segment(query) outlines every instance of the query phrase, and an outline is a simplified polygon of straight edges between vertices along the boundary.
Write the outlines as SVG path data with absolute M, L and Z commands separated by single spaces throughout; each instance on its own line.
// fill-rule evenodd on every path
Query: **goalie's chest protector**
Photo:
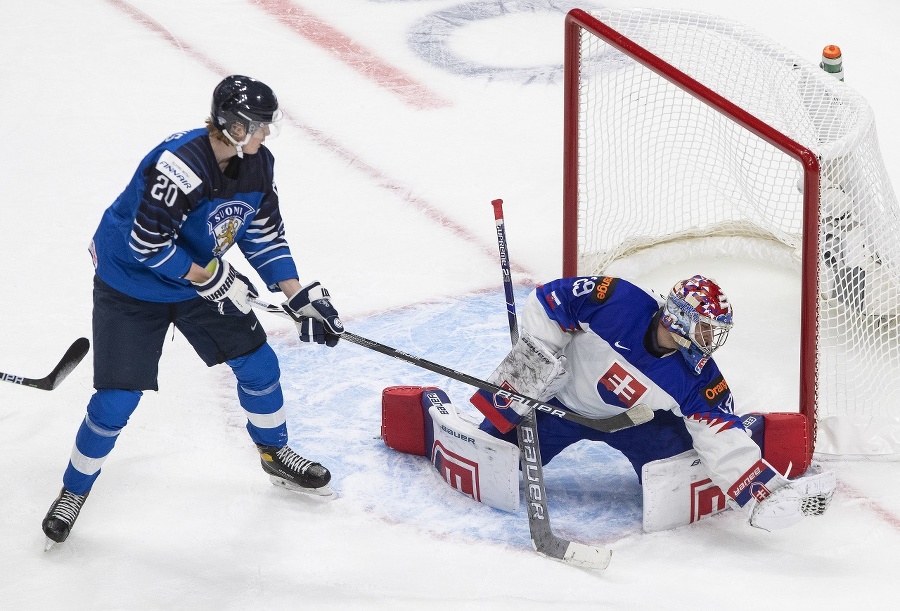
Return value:
M 636 404 L 645 404 L 655 410 L 670 410 L 680 416 L 707 411 L 719 402 L 720 396 L 709 397 L 708 388 L 723 386 L 727 395 L 727 388 L 715 364 L 710 360 L 699 375 L 694 375 L 677 351 L 661 358 L 652 354 L 646 348 L 647 334 L 652 320 L 661 305 L 652 295 L 622 279 L 600 277 L 591 279 L 568 279 L 565 285 L 544 287 L 543 303 L 548 315 L 566 329 L 576 329 L 564 350 L 571 379 L 556 396 L 567 408 L 589 417 L 607 417 Z

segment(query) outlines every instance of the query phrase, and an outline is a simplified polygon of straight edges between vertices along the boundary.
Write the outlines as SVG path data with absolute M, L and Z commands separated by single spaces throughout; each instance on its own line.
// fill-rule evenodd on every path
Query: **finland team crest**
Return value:
M 216 246 L 212 253 L 216 256 L 221 255 L 229 249 L 234 242 L 241 228 L 249 217 L 255 212 L 254 208 L 243 201 L 233 200 L 219 205 L 210 213 L 207 222 L 210 232 L 216 242 Z

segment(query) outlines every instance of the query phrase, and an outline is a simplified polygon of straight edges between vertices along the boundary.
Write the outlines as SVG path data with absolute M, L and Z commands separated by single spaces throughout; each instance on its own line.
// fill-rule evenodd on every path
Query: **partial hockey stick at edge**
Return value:
M 43 378 L 36 379 L 0 372 L 0 381 L 3 381 L 48 391 L 55 389 L 83 359 L 89 351 L 90 341 L 83 337 L 77 339 L 69 348 L 59 362 L 49 374 Z
M 613 552 L 607 548 L 585 545 L 562 538 L 553 533 L 551 525 L 544 479 L 535 412 L 530 410 L 516 426 L 522 473 L 526 490 L 526 511 L 531 539 L 535 551 L 550 558 L 581 568 L 603 570 L 607 568 Z M 511 342 L 514 347 L 519 340 L 519 335 L 507 240 L 501 198 L 491 201 L 494 210 L 500 262 L 503 279 Z
M 602 432 L 614 432 L 647 422 L 653 418 L 653 411 L 643 404 L 636 405 L 616 415 L 600 419 L 587 418 L 571 412 L 563 410 L 558 407 L 500 387 L 472 376 L 396 349 L 367 338 L 345 331 L 340 337 L 350 342 L 444 376 L 480 389 L 505 399 L 513 401 L 563 419 L 572 421 Z M 248 302 L 252 306 L 270 313 L 294 319 L 289 313 L 277 306 L 255 298 L 249 298 Z

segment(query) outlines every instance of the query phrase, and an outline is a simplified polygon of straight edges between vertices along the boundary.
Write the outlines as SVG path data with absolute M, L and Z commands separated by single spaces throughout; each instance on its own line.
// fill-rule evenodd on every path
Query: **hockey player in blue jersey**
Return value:
M 207 127 L 173 134 L 144 157 L 124 191 L 104 213 L 89 248 L 95 268 L 93 303 L 94 392 L 76 438 L 61 490 L 41 525 L 50 545 L 65 541 L 106 459 L 145 390 L 157 390 L 158 365 L 169 324 L 178 329 L 208 366 L 226 363 L 236 376 L 238 398 L 247 418 L 247 431 L 259 450 L 262 467 L 274 483 L 298 491 L 328 497 L 330 472 L 320 464 L 302 457 L 289 448 L 278 361 L 247 299 L 257 296 L 256 287 L 221 257 L 235 244 L 271 290 L 285 293 L 284 308 L 294 315 L 301 340 L 334 346 L 344 330 L 326 289 L 316 281 L 302 286 L 284 231 L 274 179 L 274 158 L 262 142 L 276 134 L 282 114 L 275 93 L 265 84 L 246 76 L 232 75 L 215 86 Z
M 640 478 L 644 465 L 695 449 L 714 484 L 726 494 L 730 505 L 748 508 L 751 524 L 768 530 L 790 526 L 806 515 L 820 515 L 828 506 L 836 485 L 832 471 L 792 480 L 775 471 L 762 457 L 760 448 L 747 433 L 740 417 L 734 413 L 732 393 L 711 355 L 724 344 L 732 325 L 732 307 L 716 282 L 700 275 L 678 282 L 663 301 L 623 279 L 611 277 L 584 277 L 560 279 L 538 287 L 528 298 L 521 315 L 521 339 L 488 380 L 593 419 L 612 416 L 633 405 L 644 404 L 655 410 L 652 421 L 613 433 L 604 433 L 539 411 L 536 415 L 542 462 L 547 463 L 567 447 L 581 440 L 601 441 L 625 454 Z M 516 444 L 515 426 L 524 407 L 479 390 L 471 400 L 486 417 L 479 428 L 490 434 Z

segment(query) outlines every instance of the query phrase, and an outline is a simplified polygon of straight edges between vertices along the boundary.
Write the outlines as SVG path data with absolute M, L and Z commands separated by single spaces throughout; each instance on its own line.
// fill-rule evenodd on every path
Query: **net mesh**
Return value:
M 594 17 L 814 153 L 820 164 L 818 255 L 815 261 L 801 261 L 804 210 L 803 167 L 794 158 L 584 29 L 579 29 L 580 58 L 576 67 L 578 90 L 578 218 L 577 257 L 579 274 L 600 273 L 615 261 L 659 244 L 709 237 L 755 238 L 792 252 L 805 271 L 818 276 L 815 409 L 818 432 L 816 450 L 822 455 L 900 455 L 900 239 L 900 212 L 879 150 L 872 110 L 858 93 L 820 68 L 737 23 L 705 14 L 676 11 L 603 9 Z

